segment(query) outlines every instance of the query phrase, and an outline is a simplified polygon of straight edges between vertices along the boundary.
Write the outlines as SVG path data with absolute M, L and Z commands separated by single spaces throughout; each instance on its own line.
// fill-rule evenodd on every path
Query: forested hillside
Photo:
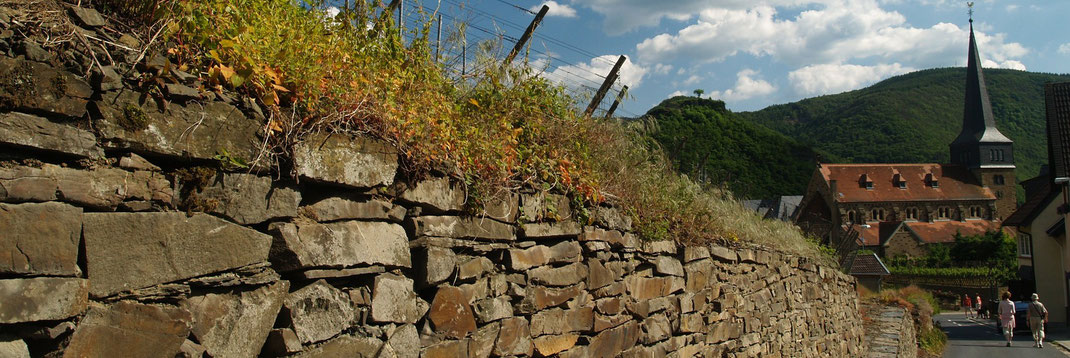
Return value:
M 891 78 L 864 89 L 802 100 L 798 102 L 772 106 L 759 111 L 739 113 L 743 118 L 776 130 L 818 150 L 825 151 L 848 162 L 948 162 L 948 145 L 961 129 L 964 97 L 965 68 L 944 68 L 919 71 Z M 1019 181 L 1035 176 L 1039 168 L 1047 159 L 1044 119 L 1044 82 L 1070 81 L 1070 76 L 1009 70 L 987 69 L 985 78 L 998 128 L 1015 142 Z
M 766 198 L 781 195 L 797 195 L 803 193 L 814 167 L 815 153 L 809 147 L 775 131 L 747 121 L 725 109 L 724 101 L 678 96 L 664 101 L 647 112 L 647 116 L 657 124 L 650 134 L 666 151 L 679 171 L 703 182 L 715 184 L 725 183 L 740 198 Z

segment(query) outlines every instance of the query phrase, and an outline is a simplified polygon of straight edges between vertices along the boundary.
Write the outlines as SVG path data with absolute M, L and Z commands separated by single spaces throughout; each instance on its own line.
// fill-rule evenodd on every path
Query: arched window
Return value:
M 950 217 L 950 212 L 951 212 L 949 207 L 941 207 L 939 208 L 938 209 L 938 218 L 941 219 L 949 219 Z
M 918 220 L 919 218 L 919 213 L 917 208 L 912 207 L 906 209 L 906 218 L 912 220 Z
M 1001 175 L 994 175 L 993 178 L 993 183 L 996 185 L 1003 185 L 1005 184 L 1005 180 L 1003 176 Z
M 872 212 L 872 219 L 875 221 L 883 221 L 884 219 L 884 210 L 882 209 L 873 209 Z
M 983 211 L 981 207 L 977 206 L 971 206 L 969 209 L 969 217 L 973 218 L 977 218 L 982 216 Z

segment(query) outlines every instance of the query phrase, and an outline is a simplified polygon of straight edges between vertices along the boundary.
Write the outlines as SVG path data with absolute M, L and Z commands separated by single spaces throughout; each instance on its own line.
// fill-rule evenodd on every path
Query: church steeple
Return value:
M 1009 165 L 1013 168 L 1014 163 L 1011 148 L 1013 141 L 1004 135 L 997 129 L 993 115 L 984 79 L 982 68 L 972 24 L 972 15 L 970 21 L 970 31 L 965 93 L 965 100 L 962 129 L 959 135 L 950 145 L 951 163 L 964 165 L 974 168 L 994 166 L 1004 167 Z

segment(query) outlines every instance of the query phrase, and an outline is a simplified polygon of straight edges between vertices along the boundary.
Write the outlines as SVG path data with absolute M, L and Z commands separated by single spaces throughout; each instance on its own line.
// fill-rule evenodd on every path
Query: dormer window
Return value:
M 864 188 L 868 190 L 872 190 L 874 187 L 874 183 L 872 179 L 867 174 L 863 174 L 860 178 L 859 181 L 860 187 Z
M 897 173 L 893 175 L 893 184 L 900 189 L 906 189 L 906 182 L 902 176 L 901 174 Z
M 925 177 L 925 183 L 929 186 L 933 188 L 939 188 L 939 182 L 937 178 L 934 174 L 930 173 L 927 173 Z

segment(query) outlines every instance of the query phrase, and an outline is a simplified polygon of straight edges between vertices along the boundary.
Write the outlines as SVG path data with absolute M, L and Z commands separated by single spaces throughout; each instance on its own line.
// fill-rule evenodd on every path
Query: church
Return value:
M 972 235 L 1000 229 L 1001 221 L 1015 211 L 1017 203 L 1013 141 L 998 131 L 987 92 L 971 19 L 962 131 L 949 145 L 951 163 L 891 164 L 838 164 L 818 163 L 795 217 L 795 222 L 805 231 L 818 237 L 833 248 L 845 248 L 857 245 L 887 258 L 900 256 L 919 257 L 928 253 L 927 245 L 952 243 L 955 234 Z

